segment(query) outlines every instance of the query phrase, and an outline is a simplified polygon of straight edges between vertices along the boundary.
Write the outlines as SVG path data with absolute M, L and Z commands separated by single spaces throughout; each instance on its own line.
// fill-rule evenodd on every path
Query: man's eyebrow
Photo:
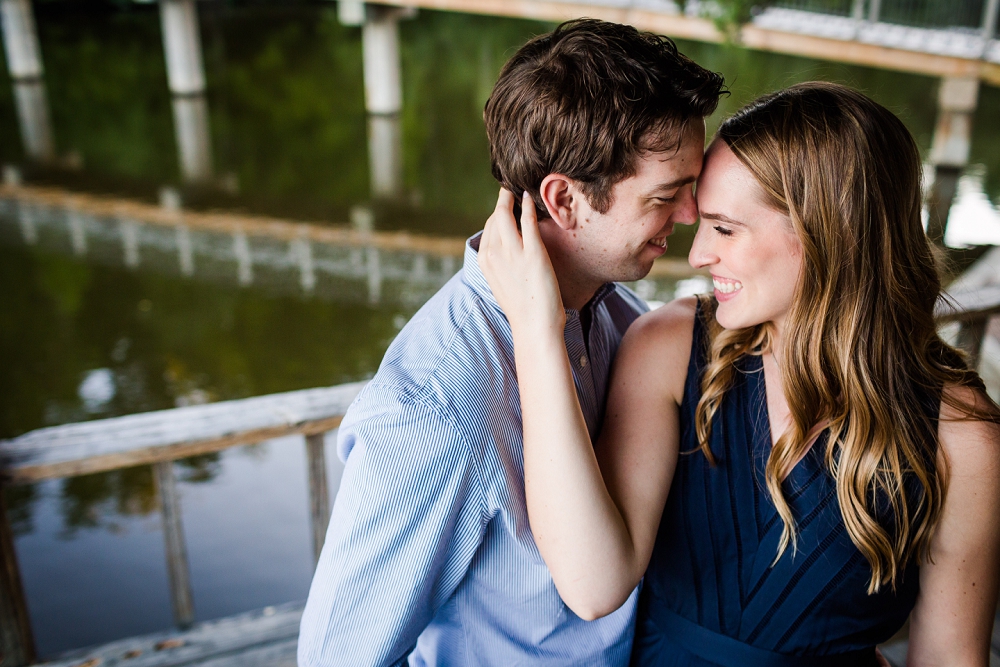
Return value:
M 699 217 L 702 219 L 714 220 L 742 226 L 746 226 L 745 223 L 731 218 L 721 213 L 701 213 Z
M 649 193 L 654 193 L 667 190 L 675 189 L 696 181 L 696 176 L 686 176 L 670 182 L 659 184 L 650 189 Z

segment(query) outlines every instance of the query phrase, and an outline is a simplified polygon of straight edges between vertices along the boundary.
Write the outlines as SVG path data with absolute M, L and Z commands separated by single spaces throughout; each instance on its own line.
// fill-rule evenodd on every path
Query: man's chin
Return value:
M 614 272 L 615 277 L 609 279 L 607 282 L 632 282 L 644 279 L 650 272 L 653 265 L 653 261 L 639 261 L 627 266 L 619 267 L 619 270 Z

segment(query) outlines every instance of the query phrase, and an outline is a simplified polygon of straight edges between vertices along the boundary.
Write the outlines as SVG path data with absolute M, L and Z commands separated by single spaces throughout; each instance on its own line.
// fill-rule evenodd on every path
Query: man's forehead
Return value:
M 635 176 L 637 181 L 642 182 L 643 189 L 671 189 L 683 186 L 696 180 L 701 171 L 703 159 L 701 148 L 683 147 L 676 152 L 660 153 L 649 153 L 641 157 L 638 162 Z
M 651 186 L 650 191 L 654 192 L 674 190 L 689 184 L 695 182 L 697 178 L 697 174 L 688 174 L 669 181 L 656 183 Z

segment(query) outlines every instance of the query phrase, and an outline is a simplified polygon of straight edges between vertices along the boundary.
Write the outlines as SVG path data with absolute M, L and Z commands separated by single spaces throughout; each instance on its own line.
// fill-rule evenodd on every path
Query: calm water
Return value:
M 371 258 L 344 249 L 315 247 L 315 284 L 306 290 L 287 249 L 250 237 L 254 263 L 251 280 L 242 279 L 231 239 L 194 234 L 194 275 L 179 269 L 171 238 L 143 227 L 137 257 L 123 253 L 123 229 L 113 220 L 88 218 L 86 252 L 74 251 L 67 210 L 28 207 L 6 200 L 0 206 L 0 437 L 11 437 L 41 426 L 352 381 L 371 376 L 396 332 L 427 297 L 460 266 L 457 260 L 403 253 L 379 256 L 374 289 Z M 62 167 L 44 170 L 28 165 L 23 158 L 11 85 L 0 86 L 0 160 L 19 167 L 26 183 L 156 203 L 164 186 L 177 189 L 189 207 L 346 224 L 352 208 L 369 202 L 368 168 L 359 29 L 339 26 L 332 4 L 199 3 L 208 87 L 211 139 L 219 187 L 191 188 L 181 185 L 156 5 L 46 2 L 36 6 L 53 126 Z M 148 467 L 6 490 L 37 643 L 42 655 L 171 626 L 159 514 Z M 551 27 L 533 22 L 424 12 L 402 25 L 404 192 L 398 204 L 373 206 L 375 228 L 463 238 L 479 229 L 496 198 L 480 113 L 501 63 L 526 39 Z M 292 438 L 177 463 L 198 620 L 305 597 L 312 573 L 302 441 Z M 927 153 L 936 116 L 935 79 L 684 42 L 680 47 L 699 62 L 726 75 L 732 92 L 710 125 L 756 95 L 803 80 L 826 79 L 857 85 L 900 115 Z M 1000 90 L 984 86 L 975 122 L 972 163 L 960 184 L 960 205 L 949 231 L 950 243 L 1000 243 Z M 636 286 L 646 298 L 665 299 L 698 286 L 658 279 Z M 672 240 L 672 255 L 685 255 L 690 234 Z M 332 477 L 340 470 L 330 451 Z

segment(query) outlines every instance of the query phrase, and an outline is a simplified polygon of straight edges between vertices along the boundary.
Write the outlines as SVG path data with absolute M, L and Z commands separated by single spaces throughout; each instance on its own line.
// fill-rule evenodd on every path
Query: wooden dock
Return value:
M 73 651 L 53 661 L 40 664 L 47 667 L 295 667 L 298 629 L 304 603 L 294 602 L 199 624 L 186 631 L 167 631 L 115 641 L 98 647 Z

